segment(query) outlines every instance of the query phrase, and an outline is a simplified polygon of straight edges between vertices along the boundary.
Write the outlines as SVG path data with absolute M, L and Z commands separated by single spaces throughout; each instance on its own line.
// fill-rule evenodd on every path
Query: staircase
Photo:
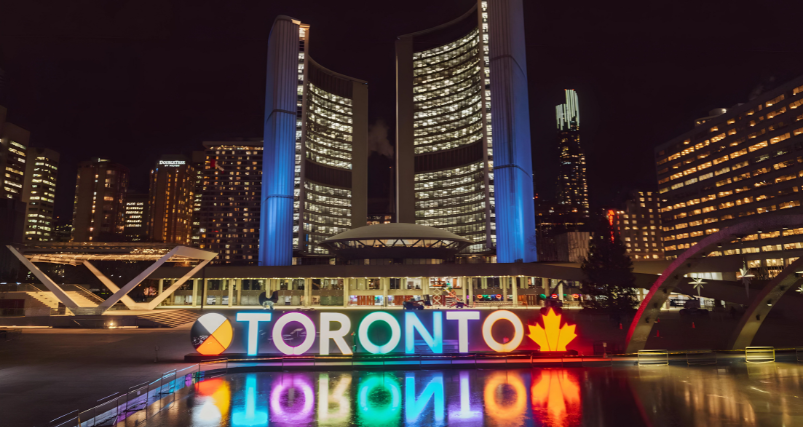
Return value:
M 52 292 L 41 292 L 27 292 L 28 295 L 45 305 L 53 309 L 58 308 L 59 301 Z M 66 291 L 65 293 L 80 307 L 98 307 L 98 303 L 86 297 L 83 293 L 76 291 Z
M 156 327 L 164 327 L 173 328 L 190 323 L 195 322 L 201 315 L 201 313 L 197 311 L 185 310 L 160 310 L 150 314 L 145 314 L 136 316 L 140 319 L 148 320 L 156 324 Z

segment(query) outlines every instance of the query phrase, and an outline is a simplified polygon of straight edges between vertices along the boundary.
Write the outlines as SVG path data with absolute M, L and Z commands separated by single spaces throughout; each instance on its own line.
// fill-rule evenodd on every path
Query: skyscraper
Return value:
M 199 224 L 199 248 L 220 253 L 213 263 L 248 265 L 257 264 L 259 249 L 259 238 L 260 196 L 262 189 L 262 141 L 256 140 L 222 141 L 205 141 L 202 145 L 206 148 L 203 169 L 203 181 L 201 187 L 201 204 L 198 218 Z
M 149 194 L 139 193 L 129 193 L 125 196 L 124 219 L 124 233 L 125 241 L 132 242 L 144 241 L 148 240 L 148 208 Z
M 536 254 L 528 97 L 521 0 L 478 0 L 477 4 L 459 18 L 438 27 L 399 37 L 396 43 L 397 69 L 397 221 L 442 228 L 473 241 L 464 253 L 491 256 L 495 253 L 499 262 L 536 261 Z
M 124 199 L 128 184 L 129 169 L 124 166 L 99 157 L 93 159 L 79 163 L 73 214 L 73 241 L 77 242 L 98 241 L 123 241 L 124 219 Z
M 151 170 L 151 175 L 148 208 L 148 236 L 151 241 L 188 245 L 191 241 L 191 229 L 195 186 L 197 177 L 194 168 L 184 156 L 164 156 L 157 161 L 155 168 Z
M 30 137 L 30 132 L 18 126 L 5 121 L 7 112 L 6 107 L 0 106 L 0 172 L 0 182 L 2 182 L 0 189 L 0 194 L 4 198 L 13 199 L 18 201 L 22 200 L 22 196 L 26 164 L 27 150 Z
M 22 199 L 27 205 L 24 232 L 25 241 L 41 241 L 46 242 L 54 240 L 54 226 L 56 183 L 60 154 L 52 150 L 43 148 L 28 148 Z
M 556 106 L 556 113 L 559 141 L 559 150 L 560 164 L 557 182 L 557 198 L 559 203 L 568 207 L 568 211 L 576 215 L 578 222 L 587 222 L 589 211 L 588 193 L 586 175 L 586 163 L 584 154 L 580 144 L 580 121 L 578 97 L 576 92 L 571 89 L 565 89 L 566 103 Z
M 259 264 L 264 265 L 291 265 L 294 254 L 300 256 L 328 255 L 328 250 L 318 244 L 324 239 L 354 227 L 363 226 L 367 213 L 367 83 L 329 70 L 315 62 L 309 55 L 310 26 L 285 16 L 279 16 L 273 24 L 268 44 L 267 86 L 265 104 L 263 176 Z
M 200 232 L 201 226 L 200 219 L 202 203 L 204 179 L 205 163 L 206 154 L 205 151 L 193 151 L 191 163 L 195 171 L 195 184 L 193 197 L 191 233 L 191 245 L 197 247 L 200 245 Z
M 616 231 L 625 245 L 629 256 L 634 260 L 663 260 L 664 258 L 661 222 L 660 214 L 661 210 L 661 203 L 656 192 L 645 191 L 632 191 L 623 210 L 610 209 L 605 212 L 612 230 Z

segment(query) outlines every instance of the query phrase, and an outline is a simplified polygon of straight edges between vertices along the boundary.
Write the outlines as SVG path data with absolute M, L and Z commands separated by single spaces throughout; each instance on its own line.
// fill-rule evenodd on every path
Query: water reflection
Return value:
M 148 425 L 249 427 L 272 425 L 295 426 L 318 425 L 326 426 L 349 425 L 391 426 L 498 425 L 579 426 L 583 425 L 664 426 L 676 425 L 713 427 L 728 426 L 803 425 L 803 395 L 800 366 L 776 364 L 746 368 L 689 367 L 503 370 L 446 370 L 395 372 L 319 372 L 235 374 L 196 383 L 193 390 L 168 409 L 147 421 Z

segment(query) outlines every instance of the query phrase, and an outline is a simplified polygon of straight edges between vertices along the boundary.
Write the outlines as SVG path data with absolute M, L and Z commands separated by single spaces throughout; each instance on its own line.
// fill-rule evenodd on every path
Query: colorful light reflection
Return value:
M 289 423 L 308 423 L 312 421 L 314 402 L 315 397 L 311 380 L 308 376 L 301 374 L 284 374 L 272 384 L 272 388 L 270 396 L 271 420 L 276 422 Z
M 531 393 L 533 413 L 536 418 L 544 421 L 545 425 L 556 425 L 568 427 L 580 425 L 582 409 L 581 402 L 580 387 L 576 372 L 572 372 L 565 370 L 543 370 L 536 374 L 534 370 Z
M 360 381 L 358 388 L 358 417 L 360 424 L 367 425 L 398 425 L 400 421 L 402 399 L 401 386 L 394 376 L 388 375 L 374 375 Z

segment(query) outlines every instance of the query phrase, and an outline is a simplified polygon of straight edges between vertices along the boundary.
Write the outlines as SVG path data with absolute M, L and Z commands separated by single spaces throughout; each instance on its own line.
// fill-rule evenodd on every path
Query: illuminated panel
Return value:
M 384 312 L 375 312 L 365 316 L 360 325 L 358 331 L 359 342 L 367 351 L 373 354 L 385 354 L 393 351 L 398 344 L 401 338 L 401 330 L 398 322 L 391 314 Z M 377 321 L 386 322 L 391 327 L 391 336 L 386 344 L 379 346 L 370 341 L 368 334 L 368 330 L 371 324 Z
M 275 346 L 283 353 L 287 355 L 301 355 L 310 349 L 314 342 L 316 334 L 316 329 L 314 324 L 308 316 L 300 313 L 287 313 L 278 319 L 273 328 L 272 336 Z M 289 322 L 298 322 L 304 327 L 306 335 L 304 340 L 299 346 L 293 347 L 286 344 L 283 335 L 283 329 Z
M 352 354 L 352 349 L 346 342 L 344 338 L 351 330 L 351 323 L 350 318 L 346 315 L 341 313 L 323 312 L 320 315 L 320 326 L 319 353 L 322 355 L 330 355 L 329 349 L 330 339 L 334 341 L 342 354 L 347 355 Z M 341 326 L 338 330 L 331 330 L 331 322 L 339 322 Z
M 259 322 L 264 322 L 271 321 L 272 315 L 269 313 L 255 312 L 257 313 L 236 313 L 236 320 L 239 322 L 248 322 L 247 349 L 247 354 L 250 356 L 256 356 L 258 353 L 258 342 Z
M 567 351 L 566 346 L 577 336 L 575 333 L 576 325 L 566 325 L 560 326 L 562 315 L 556 313 L 550 308 L 546 316 L 542 316 L 544 327 L 539 324 L 534 325 L 529 325 L 530 332 L 528 336 L 539 345 L 541 351 Z
M 468 321 L 471 320 L 480 320 L 480 313 L 477 311 L 447 311 L 446 316 L 447 320 L 458 320 L 458 349 L 459 353 L 467 353 L 469 350 L 469 344 Z
M 434 420 L 441 423 L 444 419 L 444 386 L 443 377 L 441 373 L 436 374 L 428 383 L 417 400 L 415 394 L 416 382 L 414 373 L 408 373 L 405 377 L 405 416 L 407 424 L 417 422 L 419 417 L 424 411 L 430 400 L 433 400 L 434 410 Z
M 483 324 L 482 329 L 483 337 L 488 347 L 497 352 L 509 352 L 514 350 L 519 346 L 524 336 L 524 329 L 521 321 L 516 315 L 509 311 L 505 310 L 497 310 L 487 317 Z M 507 320 L 514 326 L 514 336 L 508 343 L 504 344 L 497 342 L 493 337 L 491 332 L 493 325 L 499 320 Z
M 233 334 L 233 330 L 230 322 L 226 317 L 216 313 L 209 313 L 200 317 L 193 326 L 191 332 L 191 340 L 198 353 L 202 355 L 218 355 L 227 349 L 232 340 Z
M 433 312 L 433 333 L 431 334 L 427 330 L 416 314 L 412 312 L 405 312 L 405 350 L 407 354 L 415 354 L 415 343 L 414 334 L 416 329 L 425 342 L 434 353 L 443 353 L 443 327 L 442 312 Z

